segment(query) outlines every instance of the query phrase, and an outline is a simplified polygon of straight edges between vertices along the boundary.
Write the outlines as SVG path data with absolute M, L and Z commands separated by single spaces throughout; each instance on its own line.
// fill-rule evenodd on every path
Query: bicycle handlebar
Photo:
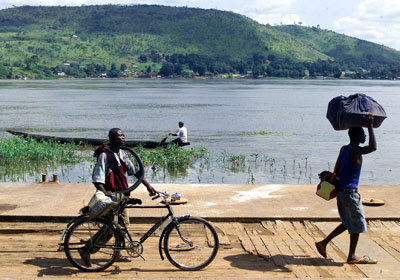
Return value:
M 169 196 L 168 192 L 166 192 L 156 191 L 158 190 L 154 191 L 158 194 L 156 196 L 152 198 L 152 200 L 159 199 L 157 198 L 163 197 L 163 199 L 167 199 L 170 195 Z

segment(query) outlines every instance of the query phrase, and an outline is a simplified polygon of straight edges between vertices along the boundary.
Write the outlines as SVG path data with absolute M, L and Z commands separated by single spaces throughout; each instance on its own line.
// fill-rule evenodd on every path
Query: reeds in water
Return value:
M 83 161 L 87 161 L 90 157 L 82 151 L 82 147 L 74 144 L 61 144 L 54 141 L 44 142 L 29 138 L 25 139 L 18 136 L 0 138 L 0 180 L 5 181 L 17 181 L 21 179 L 27 174 L 32 176 L 36 173 L 47 173 L 48 169 L 54 169 L 61 165 L 73 165 Z

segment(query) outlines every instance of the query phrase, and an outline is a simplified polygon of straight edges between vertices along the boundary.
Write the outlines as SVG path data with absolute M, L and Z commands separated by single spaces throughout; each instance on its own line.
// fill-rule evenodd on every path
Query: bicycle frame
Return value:
M 171 221 L 163 230 L 160 236 L 159 243 L 159 253 L 162 260 L 164 260 L 164 256 L 162 252 L 162 242 L 164 238 L 166 230 L 175 225 L 179 234 L 184 242 L 189 243 L 181 234 L 178 226 L 180 220 L 186 218 L 190 217 L 190 215 L 186 215 L 181 217 L 175 217 L 175 216 L 171 207 L 168 203 L 164 206 L 127 206 L 124 208 L 133 209 L 152 209 L 167 208 L 169 213 L 165 216 L 161 217 L 159 221 L 154 224 L 138 241 L 142 245 L 162 224 L 164 222 L 171 217 Z M 123 219 L 121 219 L 122 225 L 126 234 L 128 238 L 129 242 L 134 242 L 127 227 Z M 121 214 L 118 208 L 117 213 L 119 218 Z
M 115 222 L 112 217 L 118 216 L 122 218 L 121 211 L 123 208 L 132 209 L 156 209 L 165 208 L 168 210 L 168 214 L 162 217 L 140 238 L 138 242 L 142 245 L 167 219 L 171 218 L 171 222 L 164 228 L 160 236 L 159 243 L 159 253 L 162 260 L 164 260 L 163 249 L 162 245 L 166 233 L 170 228 L 175 226 L 179 235 L 184 242 L 191 245 L 191 242 L 185 239 L 182 235 L 179 228 L 179 224 L 181 220 L 189 218 L 192 215 L 188 215 L 177 217 L 175 216 L 171 206 L 164 197 L 164 201 L 166 204 L 162 206 L 133 206 L 125 205 L 121 207 L 121 205 L 111 211 L 111 215 L 106 219 L 115 227 L 120 234 L 124 243 L 121 248 L 120 246 L 114 249 L 121 250 L 127 249 L 126 248 L 124 235 L 126 235 L 129 242 L 133 242 L 134 241 L 123 219 L 121 219 L 121 225 Z M 62 250 L 64 237 L 69 228 L 74 222 L 83 217 L 89 217 L 85 214 L 76 217 L 70 221 L 64 229 L 61 235 L 58 250 Z

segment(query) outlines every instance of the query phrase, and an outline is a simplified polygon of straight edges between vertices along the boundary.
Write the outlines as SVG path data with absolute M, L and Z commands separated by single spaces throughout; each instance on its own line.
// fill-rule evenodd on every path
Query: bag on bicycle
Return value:
M 102 191 L 98 190 L 97 190 L 95 194 L 94 194 L 89 202 L 89 215 L 90 219 L 106 215 L 109 211 L 111 211 L 114 207 L 118 205 L 118 199 L 113 197 L 114 198 L 105 195 Z M 113 196 L 117 195 L 118 194 L 113 194 Z

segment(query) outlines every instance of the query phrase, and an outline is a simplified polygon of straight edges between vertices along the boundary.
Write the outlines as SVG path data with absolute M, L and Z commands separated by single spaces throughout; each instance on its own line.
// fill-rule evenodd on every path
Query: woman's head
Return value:
M 349 127 L 348 133 L 351 142 L 354 143 L 360 144 L 361 143 L 365 143 L 366 139 L 366 136 L 364 131 L 362 127 L 351 127 L 350 129 Z

